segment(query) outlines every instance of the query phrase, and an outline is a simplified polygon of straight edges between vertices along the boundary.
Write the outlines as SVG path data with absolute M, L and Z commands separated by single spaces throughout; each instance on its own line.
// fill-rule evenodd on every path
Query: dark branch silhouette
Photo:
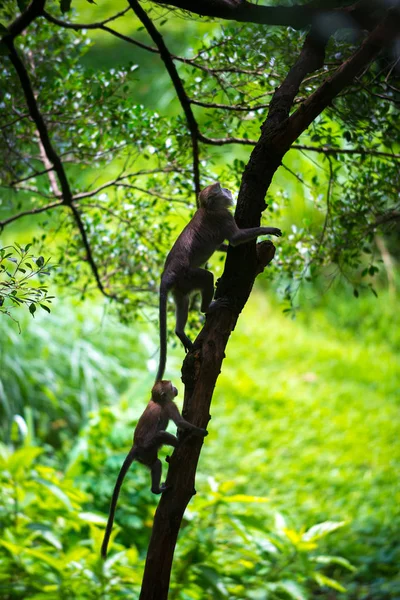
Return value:
M 36 126 L 40 139 L 42 145 L 49 161 L 53 166 L 61 187 L 62 197 L 62 203 L 70 208 L 75 220 L 82 238 L 82 241 L 86 251 L 86 257 L 96 281 L 98 287 L 102 294 L 113 299 L 115 297 L 105 290 L 101 280 L 81 217 L 77 209 L 73 203 L 73 198 L 71 190 L 62 161 L 53 146 L 48 131 L 47 126 L 39 109 L 31 83 L 29 75 L 24 64 L 15 48 L 13 43 L 14 35 L 7 35 L 2 38 L 8 49 L 10 59 L 20 81 L 21 87 L 24 93 L 29 113 Z M 22 20 L 22 14 L 18 21 L 23 23 L 27 26 L 39 15 L 44 6 L 44 1 L 39 2 L 34 0 L 25 12 L 29 13 L 30 20 Z M 13 32 L 16 28 L 19 34 L 22 30 L 11 25 L 9 30 Z M 36 5 L 37 10 L 33 12 L 32 5 Z
M 137 0 L 128 0 L 129 4 L 136 15 L 143 24 L 158 49 L 175 89 L 177 95 L 185 115 L 192 141 L 193 169 L 193 175 L 195 187 L 196 199 L 200 192 L 199 154 L 199 134 L 198 125 L 192 110 L 189 99 L 175 65 L 172 56 L 168 50 L 162 37 L 147 14 L 143 9 Z

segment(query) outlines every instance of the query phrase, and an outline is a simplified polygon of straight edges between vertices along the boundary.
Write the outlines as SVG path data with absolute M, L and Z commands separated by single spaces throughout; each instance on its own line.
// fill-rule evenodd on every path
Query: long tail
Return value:
M 161 281 L 160 289 L 159 308 L 159 321 L 160 343 L 160 349 L 159 364 L 157 373 L 155 382 L 162 380 L 164 373 L 166 365 L 167 351 L 167 308 L 168 286 Z
M 112 530 L 116 507 L 121 487 L 125 476 L 136 456 L 136 449 L 132 447 L 124 461 L 119 473 L 117 479 L 114 489 L 110 507 L 108 520 L 104 537 L 103 542 L 101 548 L 101 555 L 104 560 L 107 554 L 107 550 L 108 544 Z

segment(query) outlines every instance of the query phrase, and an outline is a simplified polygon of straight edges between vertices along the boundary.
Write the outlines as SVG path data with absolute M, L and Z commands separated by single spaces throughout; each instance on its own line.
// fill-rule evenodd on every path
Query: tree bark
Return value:
M 243 175 L 235 217 L 240 227 L 258 226 L 265 206 L 264 198 L 274 174 L 291 145 L 308 126 L 379 52 L 382 47 L 392 42 L 400 31 L 400 18 L 397 12 L 389 11 L 386 18 L 372 33 L 352 57 L 289 117 L 289 112 L 298 89 L 305 75 L 319 67 L 323 59 L 324 47 L 310 32 L 298 60 L 274 95 L 269 115 L 262 128 L 261 136 L 252 153 Z M 252 242 L 242 246 L 229 248 L 223 275 L 217 287 L 216 297 L 223 297 L 227 305 L 208 315 L 204 327 L 195 342 L 193 351 L 186 356 L 182 370 L 185 393 L 183 412 L 185 418 L 197 426 L 206 427 L 210 417 L 209 413 L 212 396 L 225 354 L 225 348 L 238 317 L 248 298 L 256 276 L 273 257 L 273 247 L 256 250 L 256 244 Z M 140 600 L 167 600 L 174 549 L 185 509 L 195 491 L 195 474 L 203 440 L 194 437 L 180 436 L 181 443 L 169 460 L 169 470 L 166 482 L 170 489 L 161 497 L 155 516 L 145 567 Z

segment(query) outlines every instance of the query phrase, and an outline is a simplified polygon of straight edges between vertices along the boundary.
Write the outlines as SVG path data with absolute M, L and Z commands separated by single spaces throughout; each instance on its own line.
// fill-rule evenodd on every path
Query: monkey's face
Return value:
M 228 188 L 222 188 L 219 182 L 216 183 L 204 188 L 200 194 L 200 204 L 205 208 L 209 210 L 217 210 L 221 208 L 225 208 L 231 206 L 233 202 L 232 194 Z
M 172 385 L 171 381 L 167 380 L 163 380 L 161 381 L 157 381 L 154 385 L 152 391 L 152 398 L 154 401 L 162 404 L 166 402 L 170 401 L 177 396 L 178 392 L 175 386 Z

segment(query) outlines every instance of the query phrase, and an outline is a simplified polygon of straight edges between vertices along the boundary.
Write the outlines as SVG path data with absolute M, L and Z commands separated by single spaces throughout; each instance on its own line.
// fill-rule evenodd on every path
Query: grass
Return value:
M 209 432 L 200 460 L 194 510 L 208 492 L 210 476 L 229 487 L 229 493 L 269 497 L 269 503 L 256 510 L 266 510 L 266 517 L 276 511 L 285 515 L 297 530 L 326 520 L 347 521 L 347 526 L 326 542 L 326 553 L 343 555 L 357 566 L 357 573 L 348 575 L 347 587 L 350 599 L 400 599 L 399 563 L 400 485 L 398 475 L 400 464 L 399 384 L 400 380 L 400 329 L 396 305 L 388 296 L 355 298 L 342 293 L 313 298 L 295 320 L 282 314 L 282 307 L 258 287 L 252 295 L 231 338 L 212 404 Z M 18 407 L 32 405 L 36 415 L 45 410 L 45 422 L 60 418 L 69 404 L 76 417 L 85 414 L 86 403 L 92 409 L 111 402 L 115 426 L 100 434 L 110 436 L 93 449 L 92 461 L 96 461 L 97 451 L 101 465 L 91 465 L 96 477 L 108 475 L 103 466 L 104 449 L 116 432 L 126 431 L 126 445 L 131 437 L 132 408 L 138 415 L 147 398 L 155 366 L 156 330 L 139 323 L 127 328 L 86 309 L 70 311 L 55 309 L 51 317 L 44 315 L 25 325 L 22 336 L 12 334 L 12 325 L 2 323 L 4 345 L 0 356 L 3 367 L 3 396 Z M 167 374 L 182 391 L 178 376 L 183 350 L 170 344 Z M 134 472 L 124 487 L 135 491 L 135 506 L 141 503 L 138 485 L 147 489 L 147 474 Z M 62 437 L 65 452 L 73 447 L 76 418 Z M 118 520 L 128 519 L 130 509 L 122 503 Z M 77 487 L 89 477 L 84 461 Z M 127 450 L 122 439 L 117 446 L 122 454 Z M 51 390 L 51 403 L 44 402 Z
M 213 473 L 220 480 L 232 479 L 236 481 L 234 492 L 269 496 L 272 507 L 309 526 L 314 522 L 329 519 L 349 521 L 349 526 L 342 532 L 338 551 L 357 564 L 360 569 L 354 584 L 360 590 L 359 576 L 376 585 L 376 578 L 395 577 L 400 551 L 398 532 L 400 524 L 400 482 L 398 475 L 400 464 L 400 430 L 399 415 L 400 362 L 398 357 L 399 323 L 395 305 L 384 299 L 365 298 L 360 301 L 331 297 L 321 307 L 314 307 L 294 320 L 284 316 L 279 308 L 259 291 L 252 296 L 231 339 L 213 401 L 211 422 L 200 465 L 200 472 Z M 379 583 L 376 598 L 397 597 L 391 588 L 388 597 Z M 390 551 L 391 558 L 383 564 L 381 555 Z M 372 327 L 362 326 L 366 314 Z

